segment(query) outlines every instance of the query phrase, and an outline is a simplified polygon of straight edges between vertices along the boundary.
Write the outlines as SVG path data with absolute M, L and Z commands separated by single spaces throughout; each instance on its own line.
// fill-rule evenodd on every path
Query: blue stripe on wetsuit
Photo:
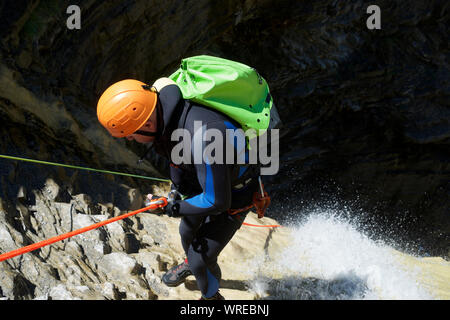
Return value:
M 207 268 L 207 274 L 208 288 L 206 294 L 203 296 L 206 298 L 211 298 L 219 289 L 219 282 Z
M 239 178 L 244 174 L 247 169 L 247 167 L 240 167 L 238 177 Z
M 188 203 L 193 206 L 199 207 L 202 208 L 209 208 L 213 206 L 215 202 L 215 197 L 213 177 L 212 170 L 210 164 L 206 162 L 205 166 L 206 168 L 206 176 L 205 187 L 204 192 L 192 198 L 185 200 Z
M 238 128 L 230 122 L 228 121 L 224 121 L 224 123 L 227 128 L 228 129 L 237 130 Z M 238 179 L 239 178 L 245 173 L 245 172 L 248 168 L 248 166 L 241 166 L 239 169 Z M 245 163 L 248 163 L 248 150 L 246 150 L 245 153 Z M 233 142 L 235 148 L 237 148 L 237 143 L 235 138 Z M 239 152 L 239 150 L 236 151 Z

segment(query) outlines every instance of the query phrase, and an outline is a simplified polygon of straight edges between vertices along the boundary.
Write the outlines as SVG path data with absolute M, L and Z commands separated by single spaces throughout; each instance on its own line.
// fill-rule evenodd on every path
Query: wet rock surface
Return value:
M 280 146 L 280 173 L 266 181 L 273 202 L 268 215 L 280 219 L 300 217 L 304 209 L 312 206 L 351 207 L 350 212 L 369 228 L 400 241 L 413 242 L 428 254 L 448 257 L 450 226 L 450 189 L 449 28 L 450 8 L 447 1 L 380 1 L 376 3 L 381 9 L 381 30 L 367 30 L 367 2 L 361 1 L 227 1 L 223 2 L 187 1 L 84 1 L 81 5 L 81 30 L 69 30 L 66 26 L 68 1 L 38 0 L 0 3 L 1 24 L 0 32 L 0 154 L 162 177 L 165 173 L 164 161 L 154 155 L 138 167 L 136 161 L 145 148 L 126 141 L 111 138 L 96 120 L 96 102 L 102 91 L 113 82 L 129 77 L 151 82 L 174 71 L 182 57 L 199 54 L 218 55 L 254 66 L 268 82 L 284 124 Z M 152 190 L 153 182 L 0 159 L 0 182 L 2 251 L 56 234 L 69 226 L 92 222 L 101 216 L 112 216 L 138 206 L 130 192 L 137 197 Z M 75 251 L 65 264 L 82 269 L 83 276 L 101 284 L 104 296 L 122 298 L 129 286 L 136 286 L 136 297 L 153 298 L 161 288 L 151 285 L 155 279 L 142 280 L 144 256 L 140 263 L 126 265 L 135 275 L 135 283 L 110 283 L 80 262 L 94 260 L 107 271 L 106 261 L 112 265 L 118 256 L 102 257 L 117 251 L 137 255 L 142 246 L 163 242 L 158 234 L 139 237 L 125 222 L 106 245 L 100 240 L 110 235 L 100 232 L 89 235 L 99 246 L 86 248 L 69 240 L 46 253 L 47 259 L 63 248 Z M 21 262 L 35 277 L 25 278 L 18 273 L 19 259 L 4 269 L 2 295 L 18 298 L 74 296 L 69 287 L 39 284 L 41 272 L 55 279 L 67 279 L 71 274 L 63 274 L 41 257 Z M 97 297 L 89 286 L 79 298 Z M 160 263 L 171 263 L 179 257 L 171 258 Z

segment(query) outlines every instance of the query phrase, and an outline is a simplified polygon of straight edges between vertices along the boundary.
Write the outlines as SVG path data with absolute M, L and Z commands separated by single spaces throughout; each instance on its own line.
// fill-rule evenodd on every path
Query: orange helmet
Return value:
M 128 79 L 116 83 L 107 88 L 100 98 L 97 105 L 97 115 L 100 122 L 110 133 L 112 136 L 120 138 L 127 136 L 133 133 L 145 124 L 150 117 L 155 108 L 157 101 L 157 95 L 155 90 L 144 83 L 136 80 Z

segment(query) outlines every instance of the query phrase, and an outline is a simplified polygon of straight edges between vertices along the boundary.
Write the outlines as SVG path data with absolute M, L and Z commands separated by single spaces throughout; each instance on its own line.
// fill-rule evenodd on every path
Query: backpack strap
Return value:
M 189 111 L 190 111 L 192 104 L 190 100 L 186 99 L 184 104 L 182 113 L 180 119 L 178 123 L 178 128 L 185 128 L 186 119 Z

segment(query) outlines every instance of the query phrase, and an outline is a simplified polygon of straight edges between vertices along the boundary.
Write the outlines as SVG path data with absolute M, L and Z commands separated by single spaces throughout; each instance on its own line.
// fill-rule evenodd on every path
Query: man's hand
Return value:
M 153 213 L 162 214 L 166 214 L 170 217 L 179 217 L 179 205 L 175 200 L 169 201 L 172 199 L 169 199 L 168 204 L 164 207 L 151 210 L 149 210 Z M 152 202 L 162 197 L 153 196 L 152 194 L 148 194 L 145 203 L 146 206 L 149 206 Z
M 149 206 L 153 203 L 152 202 L 157 200 L 162 197 L 154 196 L 151 194 L 147 194 L 147 196 L 145 202 L 145 206 Z M 149 212 L 153 213 L 160 214 L 164 213 L 165 209 L 165 207 L 158 207 L 160 208 L 153 209 L 149 209 Z

